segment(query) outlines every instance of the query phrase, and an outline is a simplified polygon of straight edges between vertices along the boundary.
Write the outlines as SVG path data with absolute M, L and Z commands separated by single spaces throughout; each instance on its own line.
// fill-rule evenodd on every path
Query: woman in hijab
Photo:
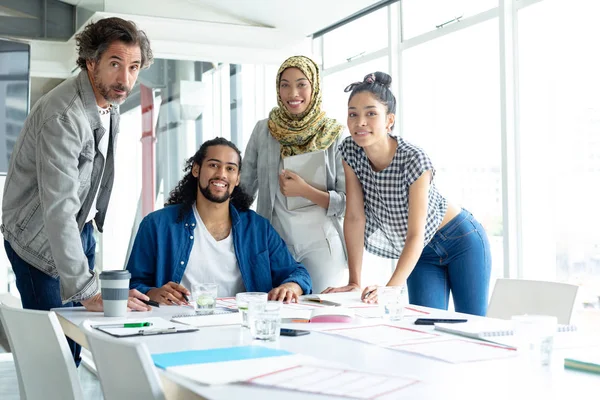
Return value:
M 344 172 L 338 148 L 344 127 L 335 120 L 327 117 L 321 109 L 322 97 L 319 70 L 316 62 L 304 56 L 293 56 L 284 61 L 277 73 L 276 84 L 278 104 L 270 113 L 268 119 L 257 122 L 244 153 L 244 166 L 240 183 L 253 198 L 258 193 L 257 213 L 269 220 L 284 240 L 295 259 L 303 264 L 311 275 L 314 293 L 318 293 L 330 286 L 341 284 L 347 277 L 347 260 L 341 220 L 344 214 L 346 201 Z M 324 150 L 326 163 L 326 191 L 315 188 L 294 172 L 283 169 L 283 160 L 287 157 Z M 302 197 L 310 201 L 310 206 L 293 209 L 288 209 L 286 197 Z

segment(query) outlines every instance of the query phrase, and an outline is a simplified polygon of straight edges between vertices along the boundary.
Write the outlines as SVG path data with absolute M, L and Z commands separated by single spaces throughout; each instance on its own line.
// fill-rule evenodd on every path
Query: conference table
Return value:
M 388 399 L 396 398 L 407 399 L 497 399 L 600 399 L 600 375 L 565 369 L 563 363 L 565 357 L 575 357 L 592 354 L 600 355 L 600 332 L 582 332 L 560 333 L 563 337 L 555 343 L 560 345 L 553 350 L 551 363 L 547 366 L 535 364 L 520 352 L 512 350 L 510 356 L 486 360 L 454 363 L 402 350 L 402 346 L 390 348 L 334 334 L 332 330 L 344 328 L 371 328 L 376 325 L 395 326 L 406 330 L 415 329 L 424 332 L 433 332 L 433 326 L 415 326 L 415 318 L 464 318 L 470 320 L 484 321 L 490 319 L 459 313 L 410 305 L 406 309 L 402 321 L 391 321 L 365 314 L 358 307 L 353 323 L 302 324 L 286 323 L 282 327 L 302 329 L 310 326 L 310 335 L 291 337 L 281 336 L 276 342 L 264 342 L 252 339 L 248 329 L 237 325 L 203 327 L 194 332 L 124 338 L 119 340 L 144 342 L 151 354 L 253 345 L 265 346 L 307 356 L 315 362 L 368 373 L 402 377 L 412 382 L 400 390 L 375 398 Z M 217 385 L 205 385 L 170 371 L 158 368 L 168 398 L 183 398 L 182 393 L 190 391 L 206 399 L 239 399 L 243 398 L 280 399 L 328 399 L 341 397 L 268 387 L 242 382 Z M 82 325 L 84 321 L 115 321 L 100 314 L 80 308 L 54 309 L 66 335 L 84 347 L 88 347 Z M 162 306 L 149 312 L 129 312 L 126 318 L 139 320 L 144 317 L 158 317 L 168 319 L 182 311 L 180 306 Z M 489 345 L 489 343 L 435 331 L 441 337 L 458 344 L 466 341 Z M 345 306 L 360 307 L 358 297 L 346 305 L 349 294 L 339 294 L 340 303 Z

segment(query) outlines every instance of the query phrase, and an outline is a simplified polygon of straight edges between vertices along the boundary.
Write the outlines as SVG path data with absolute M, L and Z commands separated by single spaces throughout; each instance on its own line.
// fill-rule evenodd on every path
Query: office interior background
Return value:
M 124 268 L 142 213 L 142 123 L 141 86 L 151 89 L 154 107 L 155 210 L 161 207 L 182 174 L 183 163 L 205 140 L 219 136 L 230 138 L 243 150 L 256 123 L 276 105 L 275 74 L 283 59 L 299 53 L 313 57 L 322 67 L 324 110 L 345 125 L 348 94 L 342 89 L 376 69 L 391 74 L 399 105 L 394 133 L 424 148 L 437 167 L 436 182 L 443 195 L 471 211 L 483 223 L 492 244 L 493 266 L 491 288 L 498 277 L 552 280 L 580 285 L 576 315 L 599 319 L 600 311 L 600 152 L 600 54 L 598 48 L 600 4 L 593 0 L 313 0 L 293 1 L 271 0 L 0 0 L 0 169 L 6 174 L 6 162 L 26 115 L 37 99 L 68 77 L 76 75 L 74 35 L 90 20 L 114 15 L 133 20 L 149 34 L 156 60 L 151 68 L 141 73 L 132 96 L 121 106 L 121 132 L 117 143 L 116 179 L 104 233 L 98 236 L 97 269 L 104 270 Z M 363 284 L 385 284 L 396 262 L 365 254 Z M 6 255 L 0 250 L 0 292 L 18 294 Z

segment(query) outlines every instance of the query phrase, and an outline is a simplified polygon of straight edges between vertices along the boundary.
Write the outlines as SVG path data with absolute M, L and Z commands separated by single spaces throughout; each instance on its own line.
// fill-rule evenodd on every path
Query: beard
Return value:
M 201 185 L 199 179 L 198 181 L 198 187 L 200 191 L 206 199 L 212 202 L 217 203 L 222 203 L 230 199 L 231 195 L 229 191 L 225 192 L 221 197 L 217 196 L 212 193 L 209 188 L 210 184 L 210 180 L 207 186 L 203 188 Z
M 100 94 L 105 100 L 111 104 L 118 105 L 122 104 L 127 98 L 131 92 L 131 89 L 121 84 L 117 84 L 110 86 L 104 84 L 99 74 L 99 70 L 94 73 L 94 81 L 96 88 Z M 122 96 L 110 96 L 110 89 L 123 91 L 126 93 Z

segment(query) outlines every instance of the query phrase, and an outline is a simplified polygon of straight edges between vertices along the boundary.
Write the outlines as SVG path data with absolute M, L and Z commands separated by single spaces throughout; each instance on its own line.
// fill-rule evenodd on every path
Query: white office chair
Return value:
M 54 312 L 40 311 L 19 309 L 0 304 L 0 317 L 8 338 L 9 343 L 13 353 L 21 399 L 32 400 L 42 399 L 71 400 L 83 400 L 83 394 L 73 357 L 59 322 Z
M 487 317 L 503 319 L 509 319 L 514 315 L 532 314 L 556 316 L 559 324 L 569 324 L 578 289 L 576 285 L 553 282 L 515 279 L 497 279 L 488 307 Z
M 161 381 L 145 344 L 129 342 L 123 339 L 115 338 L 91 328 L 89 321 L 84 321 L 82 326 L 94 359 L 105 400 L 153 399 L 158 400 L 164 400 L 165 398 Z

